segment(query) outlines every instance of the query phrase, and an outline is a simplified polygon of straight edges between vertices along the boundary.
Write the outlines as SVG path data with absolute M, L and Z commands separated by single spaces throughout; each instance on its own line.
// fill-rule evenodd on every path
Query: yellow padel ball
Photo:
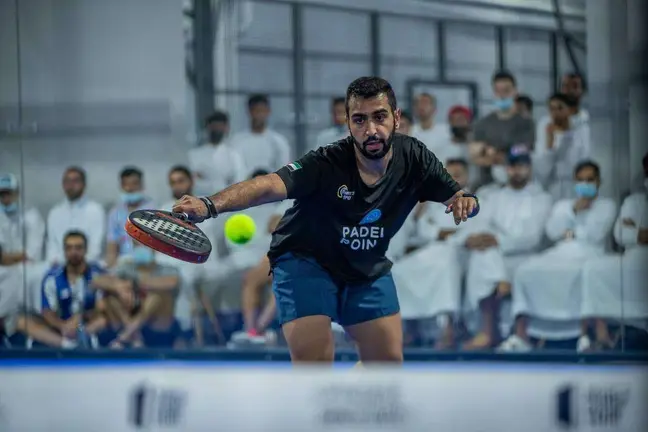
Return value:
M 254 220 L 250 216 L 243 214 L 235 214 L 227 219 L 224 226 L 224 231 L 227 238 L 235 244 L 245 244 L 255 235 L 256 227 Z

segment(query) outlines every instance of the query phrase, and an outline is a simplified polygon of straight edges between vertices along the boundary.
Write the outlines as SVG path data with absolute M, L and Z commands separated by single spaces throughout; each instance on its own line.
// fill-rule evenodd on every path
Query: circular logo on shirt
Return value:
M 344 200 L 351 200 L 354 195 L 354 192 L 348 190 L 348 187 L 345 185 L 343 185 L 338 188 L 337 195 L 337 197 Z

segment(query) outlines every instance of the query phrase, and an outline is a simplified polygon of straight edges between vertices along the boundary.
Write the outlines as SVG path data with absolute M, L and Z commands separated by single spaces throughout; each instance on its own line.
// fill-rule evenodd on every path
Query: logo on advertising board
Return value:
M 185 392 L 181 390 L 169 388 L 162 388 L 148 384 L 140 384 L 131 391 L 129 400 L 130 414 L 129 422 L 139 429 L 146 429 L 152 426 L 160 426 L 168 428 L 181 425 L 185 411 L 187 396 Z
M 620 385 L 598 386 L 590 386 L 585 389 L 572 385 L 566 385 L 557 392 L 556 408 L 557 422 L 563 430 L 575 430 L 585 425 L 594 430 L 613 430 L 622 425 L 631 392 L 629 386 Z

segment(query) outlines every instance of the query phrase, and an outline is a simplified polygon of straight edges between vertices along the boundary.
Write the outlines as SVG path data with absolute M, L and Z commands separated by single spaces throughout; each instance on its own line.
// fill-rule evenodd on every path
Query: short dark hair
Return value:
M 227 113 L 223 111 L 218 110 L 216 111 L 215 111 L 211 114 L 205 119 L 205 126 L 207 126 L 213 123 L 229 123 L 229 117 Z
M 413 122 L 413 118 L 410 112 L 406 110 L 402 110 L 401 113 L 401 118 L 405 118 L 406 119 L 411 123 Z
M 143 178 L 143 173 L 139 168 L 132 166 L 126 166 L 128 167 L 123 168 L 120 173 L 120 179 L 122 180 L 127 177 L 133 176 L 137 176 L 141 181 Z
M 250 109 L 254 106 L 260 104 L 264 104 L 268 106 L 270 106 L 270 102 L 268 96 L 264 94 L 252 94 L 248 99 L 248 108 Z
M 331 106 L 334 107 L 340 104 L 345 104 L 346 98 L 342 96 L 343 97 L 334 97 L 331 102 Z
M 492 84 L 494 84 L 498 81 L 506 80 L 510 81 L 513 85 L 513 86 L 517 86 L 517 82 L 515 76 L 510 72 L 506 70 L 501 70 L 495 72 L 492 77 Z
M 85 185 L 86 181 L 86 171 L 82 168 L 78 166 L 71 166 L 67 167 L 64 173 L 64 175 L 68 173 L 74 173 L 78 174 L 81 178 L 82 181 Z
M 574 176 L 575 176 L 584 169 L 589 168 L 591 168 L 594 172 L 596 177 L 600 180 L 600 169 L 599 165 L 595 162 L 591 160 L 583 160 L 577 164 L 574 170 Z
M 424 97 L 429 99 L 435 107 L 437 104 L 437 98 L 433 95 L 427 92 L 422 92 L 417 95 L 416 98 Z
M 87 248 L 87 237 L 82 231 L 76 230 L 70 230 L 65 233 L 63 240 L 63 242 L 64 246 L 68 239 L 73 237 L 77 237 L 82 239 L 84 244 L 84 247 Z
M 175 172 L 179 172 L 185 175 L 189 178 L 190 178 L 191 180 L 192 176 L 191 172 L 188 167 L 181 165 L 176 165 L 171 168 L 169 172 L 169 176 Z
M 527 95 L 521 94 L 523 95 L 519 95 L 516 99 L 516 102 L 520 103 L 526 106 L 527 109 L 531 112 L 533 111 L 534 103 L 532 99 Z
M 549 101 L 558 101 L 563 103 L 570 107 L 574 107 L 578 106 L 578 104 L 577 100 L 573 97 L 563 93 L 558 92 L 553 94 L 549 97 Z
M 347 115 L 349 114 L 349 102 L 351 98 L 361 98 L 366 99 L 375 97 L 381 94 L 386 94 L 388 99 L 389 105 L 393 113 L 397 108 L 397 103 L 394 91 L 390 83 L 383 78 L 372 76 L 374 77 L 361 77 L 353 81 L 347 88 L 345 103 L 345 107 Z
M 453 165 L 454 164 L 461 165 L 463 168 L 468 169 L 468 163 L 465 159 L 461 158 L 450 158 L 446 161 L 445 166 Z

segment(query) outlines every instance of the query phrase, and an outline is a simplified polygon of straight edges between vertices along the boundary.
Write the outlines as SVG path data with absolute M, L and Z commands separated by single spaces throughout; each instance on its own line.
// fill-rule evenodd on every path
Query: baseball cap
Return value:
M 0 174 L 0 191 L 15 191 L 18 187 L 18 182 L 16 176 L 12 174 Z
M 531 164 L 531 155 L 529 150 L 526 145 L 514 145 L 510 150 L 508 156 L 508 165 L 523 164 Z

